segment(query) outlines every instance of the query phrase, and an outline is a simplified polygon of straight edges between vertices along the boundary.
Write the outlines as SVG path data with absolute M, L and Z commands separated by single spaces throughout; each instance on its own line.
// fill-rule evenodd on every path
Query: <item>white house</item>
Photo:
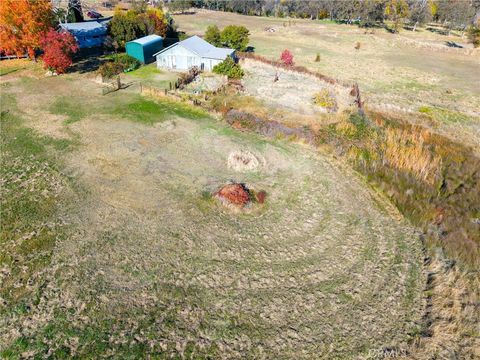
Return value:
M 224 60 L 229 56 L 234 58 L 235 54 L 235 50 L 226 48 L 217 48 L 201 38 L 197 36 L 192 36 L 192 37 L 176 43 L 154 54 L 155 55 L 158 68 L 165 68 L 181 70 L 187 70 L 194 66 L 198 66 L 200 69 L 209 71 L 213 69 L 213 67 Z

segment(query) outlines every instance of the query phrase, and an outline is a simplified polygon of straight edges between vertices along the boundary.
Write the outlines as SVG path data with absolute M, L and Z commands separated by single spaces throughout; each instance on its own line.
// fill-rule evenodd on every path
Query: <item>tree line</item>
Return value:
M 389 29 L 396 33 L 407 24 L 414 32 L 420 26 L 432 21 L 436 22 L 444 26 L 447 32 L 454 30 L 464 31 L 470 27 L 480 28 L 480 0 L 351 0 L 347 1 L 333 0 L 243 0 L 165 0 L 167 6 L 173 11 L 183 11 L 191 7 L 231 12 L 247 15 L 260 16 L 288 17 L 308 19 L 330 19 L 338 22 L 353 23 L 366 27 L 385 26 L 385 21 L 389 20 L 394 25 Z

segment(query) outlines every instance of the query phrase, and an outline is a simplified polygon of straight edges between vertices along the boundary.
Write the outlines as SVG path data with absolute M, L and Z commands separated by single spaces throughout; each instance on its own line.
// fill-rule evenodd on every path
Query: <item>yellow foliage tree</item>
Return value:
M 393 21 L 393 32 L 398 33 L 400 29 L 400 26 L 403 21 L 409 14 L 409 8 L 408 3 L 404 0 L 388 0 L 386 4 L 385 10 L 385 14 L 389 19 Z

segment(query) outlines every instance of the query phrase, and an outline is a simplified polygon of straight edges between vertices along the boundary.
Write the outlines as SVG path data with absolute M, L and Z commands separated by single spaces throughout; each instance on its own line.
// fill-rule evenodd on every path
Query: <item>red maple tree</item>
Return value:
M 280 60 L 286 65 L 291 66 L 294 64 L 293 59 L 293 54 L 287 49 L 286 49 L 281 53 Z
M 50 70 L 58 73 L 59 74 L 64 73 L 68 67 L 72 64 L 72 55 L 78 51 L 78 46 L 74 37 L 69 32 L 58 32 L 52 29 L 41 39 L 41 43 L 44 53 L 43 58 L 44 66 Z
M 31 58 L 35 58 L 35 50 L 39 48 L 41 39 L 50 28 L 52 24 L 53 15 L 51 1 L 49 0 L 0 0 L 0 49 L 7 54 L 22 56 L 26 54 Z

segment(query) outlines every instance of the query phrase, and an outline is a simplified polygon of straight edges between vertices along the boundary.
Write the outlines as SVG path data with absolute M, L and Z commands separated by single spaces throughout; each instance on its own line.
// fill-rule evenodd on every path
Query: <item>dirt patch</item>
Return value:
M 314 143 L 314 136 L 311 130 L 305 127 L 301 128 L 296 128 L 290 127 L 275 121 L 263 119 L 252 114 L 237 110 L 231 109 L 225 116 L 227 123 L 236 129 L 252 130 L 264 136 L 275 138 L 282 138 L 284 137 L 293 140 L 302 140 L 307 143 L 312 144 Z
M 24 110 L 28 113 L 28 126 L 34 129 L 43 135 L 58 139 L 71 139 L 71 135 L 68 131 L 64 124 L 66 117 L 61 115 L 57 115 L 32 109 L 28 108 Z
M 321 80 L 312 75 L 289 70 L 277 67 L 258 61 L 251 59 L 242 59 L 241 64 L 246 72 L 243 82 L 246 94 L 256 97 L 264 101 L 266 105 L 273 108 L 278 107 L 285 108 L 303 114 L 309 115 L 319 113 L 335 112 L 344 110 L 354 105 L 354 99 L 350 94 L 350 88 L 337 84 Z M 315 95 L 324 90 L 329 93 L 336 105 L 334 108 L 315 103 Z
M 241 150 L 239 151 L 235 151 L 230 153 L 228 157 L 227 163 L 228 167 L 234 170 L 239 172 L 246 171 L 251 171 L 255 170 L 259 167 L 260 163 L 256 156 L 250 152 L 245 150 Z

